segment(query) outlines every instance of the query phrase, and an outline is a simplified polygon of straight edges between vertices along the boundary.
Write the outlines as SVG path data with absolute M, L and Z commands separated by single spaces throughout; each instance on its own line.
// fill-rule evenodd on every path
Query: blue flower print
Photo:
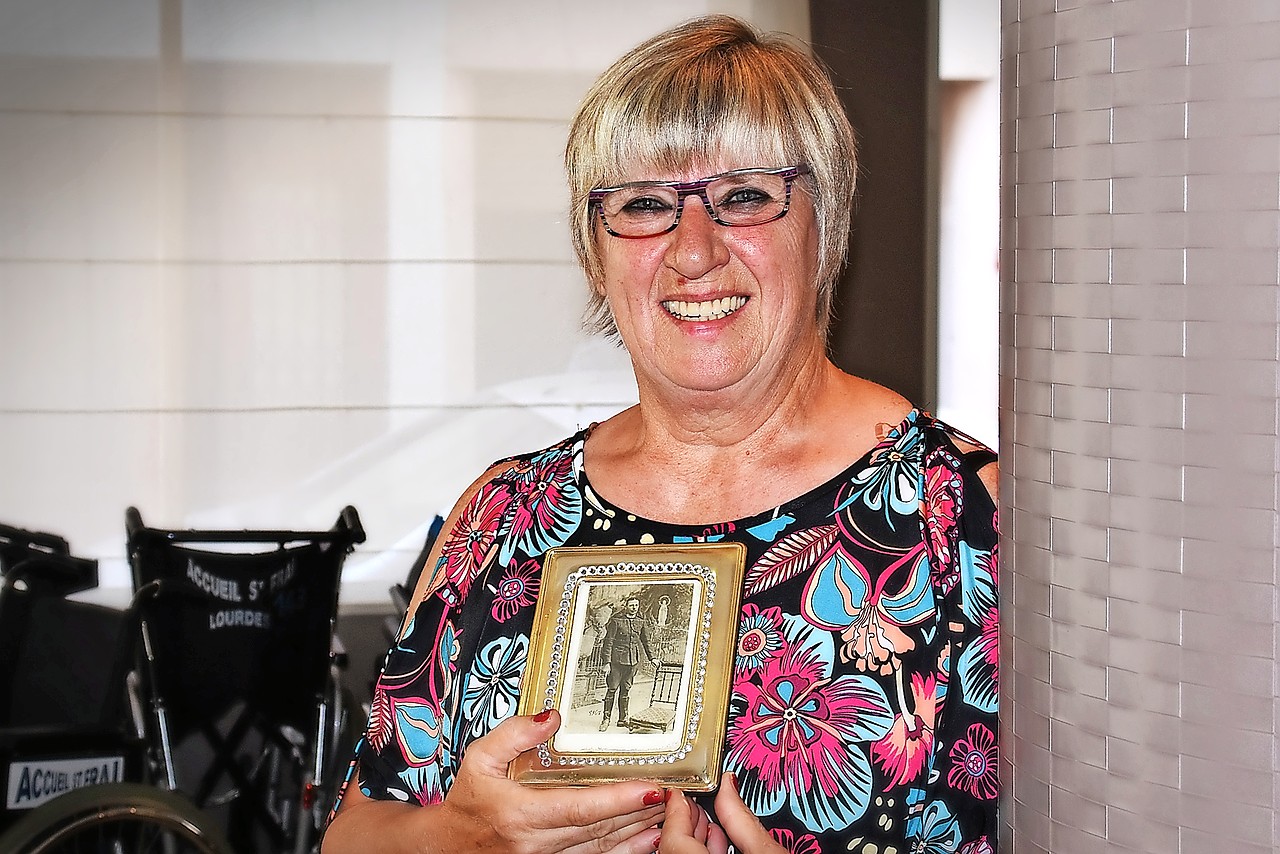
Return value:
M 486 645 L 476 658 L 474 668 L 468 677 L 462 700 L 463 715 L 471 722 L 470 735 L 477 739 L 502 721 L 514 714 L 519 694 L 520 677 L 526 666 L 529 641 L 527 635 L 520 634 L 513 638 L 499 638 Z
M 946 804 L 940 801 L 931 801 L 926 804 L 922 814 L 910 819 L 907 826 L 908 835 L 916 837 L 910 854 L 955 854 L 963 841 L 961 828 L 957 819 L 951 813 Z
M 924 442 L 922 432 L 912 423 L 890 446 L 877 448 L 869 465 L 855 474 L 850 481 L 850 490 L 846 496 L 835 508 L 836 513 L 843 511 L 856 501 L 860 501 L 872 511 L 882 512 L 887 523 L 894 529 L 894 515 L 905 516 L 914 514 L 918 508 L 920 493 L 920 473 L 923 460 Z

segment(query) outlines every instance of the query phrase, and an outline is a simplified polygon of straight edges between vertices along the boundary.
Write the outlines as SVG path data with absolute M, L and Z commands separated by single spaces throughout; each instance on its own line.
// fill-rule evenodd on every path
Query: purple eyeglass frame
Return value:
M 588 206 L 594 206 L 604 228 L 610 235 L 624 239 L 642 239 L 668 233 L 678 226 L 685 198 L 694 194 L 701 199 L 709 218 L 721 226 L 730 227 L 748 227 L 746 226 L 722 221 L 713 209 L 706 191 L 709 184 L 722 178 L 740 175 L 761 174 L 776 175 L 784 178 L 785 194 L 783 207 L 774 217 L 750 225 L 761 225 L 782 218 L 789 210 L 792 184 L 797 177 L 810 173 L 811 169 L 806 163 L 788 167 L 768 168 L 753 167 L 734 170 L 688 182 L 639 181 L 591 190 L 588 195 Z M 602 201 L 605 196 L 615 191 L 638 186 L 671 188 L 677 192 L 677 204 L 673 221 L 666 229 L 652 234 L 636 236 L 618 234 L 610 227 L 604 213 Z

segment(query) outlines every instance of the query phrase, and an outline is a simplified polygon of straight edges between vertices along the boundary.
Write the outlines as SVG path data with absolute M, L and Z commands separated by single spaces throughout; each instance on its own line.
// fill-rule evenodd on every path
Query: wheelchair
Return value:
M 347 506 L 328 531 L 162 529 L 145 526 L 136 507 L 125 512 L 128 553 L 135 593 L 127 616 L 133 637 L 139 640 L 127 680 L 129 709 L 141 744 L 141 782 L 115 782 L 62 794 L 15 824 L 0 841 L 0 851 L 42 852 L 159 850 L 169 852 L 305 852 L 314 850 L 354 740 L 349 694 L 341 684 L 342 657 L 334 638 L 340 576 L 345 557 L 366 537 L 355 509 Z
M 0 658 L 0 768 L 7 787 L 0 818 L 0 851 L 11 854 L 164 850 L 172 853 L 225 854 L 230 850 L 219 833 L 188 800 L 138 783 L 144 776 L 145 748 L 127 707 L 124 687 L 138 631 L 128 612 L 66 598 L 97 585 L 97 562 L 72 555 L 66 541 L 55 535 L 0 524 L 0 643 L 5 652 Z

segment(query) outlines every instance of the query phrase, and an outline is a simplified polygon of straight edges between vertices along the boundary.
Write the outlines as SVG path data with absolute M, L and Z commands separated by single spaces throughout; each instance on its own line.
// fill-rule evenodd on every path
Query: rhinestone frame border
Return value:
M 703 710 L 703 690 L 711 633 L 712 613 L 716 590 L 715 572 L 711 567 L 690 563 L 624 563 L 584 566 L 569 574 L 564 583 L 556 618 L 555 636 L 552 645 L 547 687 L 544 692 L 543 709 L 555 709 L 555 698 L 562 675 L 562 668 L 566 653 L 570 607 L 575 591 L 580 584 L 595 577 L 605 578 L 620 574 L 673 575 L 677 574 L 698 576 L 704 586 L 703 616 L 694 661 L 695 678 L 684 736 L 679 747 L 669 753 L 599 757 L 578 753 L 559 753 L 553 758 L 548 741 L 539 744 L 537 750 L 540 763 L 545 769 L 554 766 L 597 766 L 604 767 L 643 764 L 670 765 L 685 758 L 691 751 Z

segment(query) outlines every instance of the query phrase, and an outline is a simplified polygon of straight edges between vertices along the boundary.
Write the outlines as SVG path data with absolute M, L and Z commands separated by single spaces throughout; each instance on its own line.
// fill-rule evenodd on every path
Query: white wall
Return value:
M 999 278 L 999 113 L 1000 0 L 939 0 L 939 206 L 937 333 L 938 416 L 996 448 L 998 440 L 999 348 L 998 339 Z
M 635 392 L 623 353 L 578 331 L 584 289 L 569 246 L 559 156 L 569 117 L 592 78 L 633 43 L 682 19 L 713 10 L 805 36 L 807 3 L 667 0 L 647 3 L 408 0 L 186 3 L 176 0 L 9 0 L 0 14 L 0 521 L 66 536 L 76 553 L 101 559 L 104 599 L 121 602 L 128 592 L 122 513 L 132 503 L 157 526 L 328 527 L 344 504 L 356 505 L 371 536 L 348 563 L 345 603 L 380 603 L 420 546 L 424 526 L 492 459 L 548 443 L 633 401 Z

